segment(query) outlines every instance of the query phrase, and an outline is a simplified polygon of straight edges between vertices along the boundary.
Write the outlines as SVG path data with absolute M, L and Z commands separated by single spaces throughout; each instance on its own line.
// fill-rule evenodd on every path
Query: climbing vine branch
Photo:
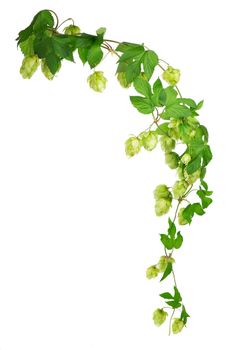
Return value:
M 159 294 L 164 305 L 153 312 L 153 320 L 156 326 L 160 326 L 166 321 L 168 314 L 165 310 L 171 309 L 169 320 L 169 335 L 179 333 L 187 324 L 189 316 L 186 310 L 176 279 L 174 268 L 175 260 L 173 255 L 176 250 L 180 249 L 183 243 L 183 236 L 178 227 L 191 224 L 195 216 L 201 216 L 205 214 L 205 210 L 212 202 L 210 190 L 205 179 L 207 167 L 212 158 L 211 148 L 208 143 L 209 137 L 207 128 L 198 121 L 199 111 L 202 107 L 203 101 L 197 103 L 191 98 L 183 97 L 178 86 L 181 74 L 179 69 L 175 69 L 144 44 L 125 42 L 104 38 L 107 29 L 102 27 L 97 30 L 95 34 L 88 34 L 81 31 L 72 18 L 68 18 L 59 24 L 59 18 L 53 10 L 43 10 L 36 14 L 29 26 L 19 32 L 17 42 L 24 56 L 20 72 L 24 79 L 30 79 L 40 66 L 43 74 L 49 80 L 53 80 L 61 68 L 64 60 L 75 62 L 75 51 L 83 65 L 87 64 L 93 71 L 87 79 L 90 88 L 99 93 L 103 92 L 107 84 L 107 79 L 102 70 L 96 70 L 100 63 L 111 54 L 115 54 L 117 58 L 116 76 L 119 83 L 123 88 L 134 90 L 136 95 L 130 95 L 130 101 L 135 109 L 142 114 L 150 117 L 151 121 L 148 128 L 136 135 L 132 135 L 125 141 L 125 151 L 128 157 L 132 158 L 144 150 L 151 153 L 159 144 L 165 155 L 165 161 L 169 168 L 175 171 L 177 175 L 176 183 L 170 185 L 160 184 L 154 189 L 155 213 L 159 217 L 168 214 L 167 226 L 162 228 L 160 239 L 163 246 L 164 253 L 156 263 L 147 268 L 145 276 L 149 279 L 160 277 L 160 283 L 171 275 L 173 283 L 172 289 Z M 184 149 L 182 153 L 177 150 L 178 144 L 184 144 Z M 61 26 L 68 21 L 72 23 L 59 32 Z M 197 197 L 193 202 L 187 198 L 193 193 Z M 177 204 L 171 220 L 171 210 L 175 202 Z M 194 183 L 199 183 L 199 189 L 193 189 Z M 187 202 L 187 206 L 182 206 L 183 202 Z

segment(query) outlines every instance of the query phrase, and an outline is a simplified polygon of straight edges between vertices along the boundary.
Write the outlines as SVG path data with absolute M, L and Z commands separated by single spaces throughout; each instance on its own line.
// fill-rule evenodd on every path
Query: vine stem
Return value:
M 72 22 L 74 26 L 74 22 L 73 18 L 69 18 L 64 21 L 59 25 L 58 25 L 57 29 L 59 29 L 62 25 L 68 21 L 72 21 Z
M 54 14 L 54 15 L 56 19 L 56 25 L 54 29 L 57 30 L 59 25 L 59 20 L 58 16 L 55 11 L 51 10 L 46 10 L 48 11 Z
M 171 327 L 172 321 L 175 311 L 175 309 L 173 309 L 172 315 L 171 315 L 169 323 L 169 334 L 168 334 L 170 337 L 171 333 Z

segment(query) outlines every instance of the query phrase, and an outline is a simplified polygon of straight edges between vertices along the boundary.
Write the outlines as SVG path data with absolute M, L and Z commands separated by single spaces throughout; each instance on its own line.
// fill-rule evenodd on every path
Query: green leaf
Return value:
M 97 29 L 96 34 L 100 36 L 102 35 L 103 37 L 104 33 L 105 35 L 106 29 L 105 27 L 99 27 L 101 28 Z
M 46 64 L 47 64 L 49 69 L 53 75 L 59 70 L 60 64 L 61 61 L 59 57 L 52 53 L 48 55 L 47 55 L 45 59 L 46 59 Z
M 174 301 L 178 302 L 182 301 L 182 298 L 177 287 L 175 285 L 174 288 Z
M 29 36 L 28 39 L 20 43 L 20 45 L 19 45 L 22 52 L 25 56 L 29 56 L 34 55 L 34 50 L 33 46 L 35 37 L 36 36 L 32 34 L 32 35 Z
M 134 81 L 134 87 L 136 90 L 138 92 L 143 95 L 147 97 L 150 97 L 151 95 L 151 87 L 148 81 L 146 81 L 143 77 L 139 76 L 141 77 L 137 77 Z
M 196 203 L 192 204 L 192 206 L 193 212 L 200 216 L 205 214 L 205 212 L 202 207 L 200 203 Z
M 137 45 L 133 47 L 128 47 L 120 58 L 119 61 L 120 62 L 124 62 L 130 59 L 133 59 L 137 57 L 138 55 L 138 57 L 144 53 L 144 49 L 143 45 Z
M 192 205 L 190 204 L 183 210 L 182 214 L 183 218 L 189 222 L 189 224 L 190 224 L 194 215 L 194 211 Z
M 204 142 L 207 143 L 209 139 L 209 136 L 207 128 L 203 125 L 200 125 L 198 129 L 200 129 L 202 133 L 203 139 L 204 137 Z
M 179 231 L 177 234 L 177 236 L 174 240 L 174 248 L 179 249 L 182 245 L 183 241 L 183 237 L 180 233 Z
M 121 43 L 117 46 L 116 51 L 120 52 L 124 52 L 123 53 L 130 48 L 133 48 L 141 46 L 139 45 L 141 44 L 137 44 L 128 42 L 123 42 Z
M 197 105 L 196 110 L 200 110 L 202 108 L 204 101 L 203 99 L 202 101 L 200 101 Z
M 166 94 L 166 102 L 165 104 L 168 108 L 171 104 L 172 106 L 176 101 L 177 96 L 177 92 L 172 86 L 168 86 L 168 87 L 164 89 L 164 90 Z
M 207 191 L 208 189 L 208 185 L 204 180 L 200 182 L 202 183 L 201 184 L 203 188 Z
M 201 158 L 202 157 L 198 156 L 197 157 L 189 162 L 186 168 L 187 173 L 190 174 L 194 173 L 194 172 L 200 168 L 201 164 Z
M 192 115 L 192 111 L 187 107 L 183 105 L 181 105 L 176 102 L 176 103 L 169 105 L 171 106 L 166 107 L 163 113 L 161 113 L 161 117 L 164 119 L 171 119 L 169 118 L 179 119 L 187 117 Z
M 212 159 L 212 153 L 209 145 L 205 145 L 203 149 L 203 153 L 202 151 L 204 165 L 207 166 Z
M 161 296 L 161 297 L 165 299 L 174 299 L 174 298 L 170 293 L 166 292 L 159 295 Z
M 101 61 L 103 57 L 103 52 L 100 46 L 96 43 L 90 47 L 88 51 L 87 60 L 91 68 L 91 69 L 97 66 Z
M 152 104 L 151 100 L 150 100 L 147 98 L 139 96 L 130 96 L 130 98 L 131 102 L 136 109 L 141 113 L 146 114 L 151 114 L 154 109 L 154 106 Z
M 200 197 L 202 204 L 203 209 L 205 209 L 213 202 L 212 198 L 207 197 L 213 193 L 210 191 L 205 191 L 200 189 L 196 192 L 199 197 Z
M 163 281 L 165 279 L 171 274 L 172 270 L 172 263 L 168 262 L 167 266 L 162 277 L 160 281 Z
M 35 32 L 40 32 L 45 30 L 48 28 L 53 28 L 54 24 L 54 19 L 50 11 L 46 10 L 43 10 L 38 13 L 35 20 L 34 19 L 33 30 Z
M 168 129 L 169 131 L 168 124 L 170 123 L 166 122 L 161 124 L 157 127 L 156 131 L 158 134 L 159 135 L 168 135 Z
M 162 82 L 161 81 L 159 77 L 154 83 L 153 86 L 153 91 L 155 94 L 159 94 L 160 92 L 163 88 Z
M 79 56 L 83 64 L 85 64 L 87 62 L 88 52 L 89 51 L 88 48 L 81 47 L 83 48 L 79 48 L 78 51 Z
M 194 100 L 190 98 L 178 98 L 178 100 L 177 98 L 178 102 L 182 103 L 194 109 L 196 109 L 197 106 Z
M 181 303 L 179 302 L 174 301 L 170 301 L 165 303 L 167 304 L 173 308 L 174 309 L 181 307 Z
M 170 235 L 173 239 L 175 237 L 176 231 L 176 226 L 174 222 L 173 223 L 169 217 L 168 222 L 169 226 L 168 231 L 169 237 Z
M 182 309 L 182 310 L 180 318 L 184 323 L 186 326 L 187 321 L 187 317 L 188 319 L 190 317 L 185 308 L 183 304 Z
M 140 75 L 141 71 L 141 61 L 139 60 L 137 60 L 127 65 L 126 72 L 126 77 L 127 83 L 132 83 L 136 77 Z
M 151 50 L 147 50 L 144 55 L 143 60 L 144 71 L 148 80 L 151 78 L 155 67 L 157 66 L 158 62 L 158 58 L 157 54 L 153 51 Z
M 168 235 L 163 234 L 159 235 L 161 236 L 161 241 L 165 248 L 169 250 L 173 249 L 174 245 L 174 241 L 172 237 L 171 239 Z

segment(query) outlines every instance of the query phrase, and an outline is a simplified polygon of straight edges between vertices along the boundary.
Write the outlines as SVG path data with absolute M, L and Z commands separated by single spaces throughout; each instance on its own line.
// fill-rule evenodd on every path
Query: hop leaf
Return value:
M 103 92 L 106 87 L 107 80 L 104 76 L 104 73 L 101 71 L 95 71 L 94 73 L 89 76 L 87 80 L 89 84 L 89 85 L 94 91 L 99 92 Z
M 30 56 L 26 56 L 23 60 L 22 65 L 20 69 L 20 73 L 24 79 L 30 79 L 37 69 L 39 65 L 39 59 L 37 55 L 34 55 Z
M 132 157 L 138 153 L 140 152 L 141 148 L 141 142 L 139 138 L 134 136 L 132 137 L 130 137 L 125 143 L 125 150 L 126 154 L 128 157 Z
M 159 270 L 157 266 L 156 265 L 152 265 L 154 266 L 149 266 L 151 267 L 147 268 L 146 273 L 146 278 L 149 279 L 156 278 L 158 276 Z
M 172 330 L 174 334 L 176 334 L 182 331 L 182 330 L 184 326 L 184 322 L 181 320 L 177 318 L 176 317 L 173 321 L 172 326 Z
M 169 314 L 162 309 L 156 309 L 153 314 L 153 320 L 155 325 L 159 327 L 160 326 L 165 322 L 166 318 L 168 315 Z
M 158 136 L 156 132 L 152 131 L 147 131 L 149 132 L 144 132 L 140 134 L 142 144 L 144 148 L 148 151 L 152 151 L 157 145 L 158 141 Z
M 75 35 L 75 36 L 79 34 L 80 32 L 80 28 L 77 26 L 73 25 L 69 25 L 69 26 L 64 28 L 64 33 L 67 35 Z
M 169 83 L 169 84 L 173 86 L 177 84 L 179 82 L 180 78 L 180 70 L 178 69 L 174 69 L 173 67 L 169 66 L 168 67 L 164 72 L 162 76 L 165 81 Z

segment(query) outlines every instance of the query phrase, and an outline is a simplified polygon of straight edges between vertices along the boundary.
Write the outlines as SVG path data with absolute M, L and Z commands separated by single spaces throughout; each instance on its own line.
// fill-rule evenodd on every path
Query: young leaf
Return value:
M 174 299 L 174 298 L 170 293 L 166 292 L 159 295 L 161 296 L 161 297 L 165 299 Z
M 167 266 L 162 277 L 160 281 L 163 281 L 165 279 L 171 274 L 172 270 L 172 263 L 168 262 Z
M 197 105 L 196 110 L 198 110 L 202 108 L 204 101 L 203 99 L 202 101 L 200 101 Z

